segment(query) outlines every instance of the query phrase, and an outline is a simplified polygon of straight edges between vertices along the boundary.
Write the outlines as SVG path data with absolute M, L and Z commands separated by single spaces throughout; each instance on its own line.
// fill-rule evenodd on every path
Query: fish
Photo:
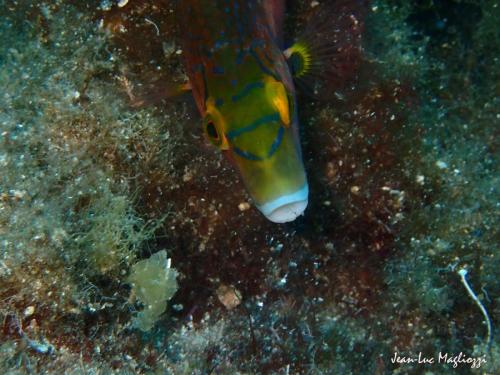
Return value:
M 183 0 L 178 3 L 177 11 L 181 20 L 180 27 L 184 65 L 198 109 L 203 119 L 203 129 L 208 140 L 228 155 L 237 167 L 248 192 L 256 206 L 265 217 L 276 224 L 292 221 L 302 214 L 308 205 L 309 188 L 303 162 L 298 130 L 298 121 L 295 90 L 292 77 L 282 50 L 279 46 L 279 32 L 284 6 L 282 1 L 270 1 Z
M 284 223 L 292 221 L 305 213 L 309 198 L 309 187 L 301 150 L 297 104 L 297 97 L 292 70 L 296 76 L 303 78 L 311 64 L 312 51 L 307 48 L 307 39 L 287 49 L 283 47 L 283 24 L 285 5 L 284 0 L 180 0 L 175 4 L 184 66 L 192 93 L 202 118 L 202 126 L 206 138 L 232 160 L 239 171 L 245 186 L 257 209 L 271 222 Z M 293 61 L 298 70 L 292 69 L 287 60 Z M 318 50 L 324 50 L 323 46 L 316 43 Z

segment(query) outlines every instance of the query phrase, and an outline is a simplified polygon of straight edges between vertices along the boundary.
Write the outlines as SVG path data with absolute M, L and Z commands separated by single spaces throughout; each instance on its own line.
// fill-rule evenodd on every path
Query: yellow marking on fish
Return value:
M 289 105 L 288 96 L 284 86 L 282 83 L 277 81 L 270 77 L 266 81 L 265 86 L 266 90 L 266 94 L 269 99 L 278 112 L 280 116 L 282 122 L 285 127 L 289 127 L 290 123 L 290 109 Z
M 230 146 L 225 133 L 226 125 L 224 118 L 220 112 L 216 107 L 215 100 L 213 97 L 209 97 L 206 102 L 206 114 L 204 120 L 204 131 L 208 138 L 211 142 L 222 150 L 229 150 Z M 215 129 L 215 135 L 213 132 Z
M 283 52 L 286 59 L 290 59 L 291 56 L 295 54 L 299 56 L 300 60 L 300 65 L 294 73 L 294 78 L 299 78 L 303 76 L 308 73 L 311 68 L 312 62 L 312 58 L 310 48 L 308 45 L 300 41 L 298 41 L 290 47 Z

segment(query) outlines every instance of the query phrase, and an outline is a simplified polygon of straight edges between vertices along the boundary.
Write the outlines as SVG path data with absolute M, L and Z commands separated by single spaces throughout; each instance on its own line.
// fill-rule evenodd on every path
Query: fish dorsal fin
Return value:
M 282 46 L 283 42 L 283 28 L 285 8 L 285 0 L 269 0 L 263 2 L 264 9 L 268 22 L 271 31 L 278 45 Z

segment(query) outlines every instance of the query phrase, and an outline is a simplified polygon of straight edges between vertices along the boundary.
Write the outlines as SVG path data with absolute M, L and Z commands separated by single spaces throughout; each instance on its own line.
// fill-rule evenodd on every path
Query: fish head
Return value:
M 292 221 L 305 212 L 308 202 L 308 184 L 302 158 L 298 133 L 298 121 L 293 86 L 287 85 L 285 81 L 269 75 L 242 83 L 239 88 L 223 98 L 208 97 L 205 103 L 203 126 L 206 137 L 216 146 L 227 153 L 235 163 L 239 170 L 245 185 L 257 208 L 272 222 L 281 223 Z

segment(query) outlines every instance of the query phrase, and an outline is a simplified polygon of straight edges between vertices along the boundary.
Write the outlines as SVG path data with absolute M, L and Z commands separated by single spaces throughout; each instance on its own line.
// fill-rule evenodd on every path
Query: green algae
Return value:
M 133 265 L 128 280 L 132 285 L 132 292 L 144 306 L 143 310 L 139 312 L 134 320 L 134 325 L 144 331 L 149 331 L 166 308 L 167 301 L 171 299 L 177 289 L 176 271 L 170 268 L 170 261 L 167 257 L 165 249 L 154 254 L 147 259 L 138 262 Z
M 152 111 L 131 109 L 125 92 L 114 77 L 119 74 L 119 62 L 108 50 L 109 37 L 86 12 L 62 2 L 46 2 L 34 8 L 30 2 L 2 4 L 0 55 L 0 78 L 4 84 L 0 103 L 0 154 L 2 169 L 0 176 L 0 270 L 1 286 L 0 319 L 4 322 L 2 340 L 15 345 L 1 354 L 2 372 L 7 373 L 10 368 L 31 369 L 33 362 L 44 361 L 43 355 L 38 359 L 29 355 L 38 353 L 36 342 L 57 342 L 57 362 L 44 365 L 47 371 L 60 374 L 61 368 L 86 368 L 74 359 L 71 348 L 88 344 L 82 330 L 87 316 L 113 308 L 120 314 L 118 303 L 127 306 L 127 295 L 116 295 L 116 286 L 125 283 L 129 268 L 148 246 L 162 219 L 140 217 L 136 209 L 137 189 L 134 179 L 147 163 L 163 162 L 170 157 L 169 134 Z M 91 344 L 98 348 L 104 341 L 100 339 Z

